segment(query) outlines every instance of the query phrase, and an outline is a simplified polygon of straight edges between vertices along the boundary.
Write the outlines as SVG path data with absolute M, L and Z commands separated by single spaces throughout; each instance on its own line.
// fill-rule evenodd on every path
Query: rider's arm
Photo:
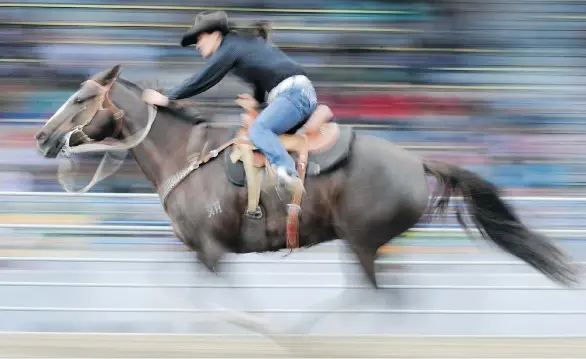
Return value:
M 178 100 L 191 97 L 206 91 L 217 84 L 233 67 L 237 58 L 236 48 L 230 43 L 224 43 L 211 57 L 203 69 L 198 73 L 187 79 L 181 84 L 168 92 L 167 97 L 171 100 Z

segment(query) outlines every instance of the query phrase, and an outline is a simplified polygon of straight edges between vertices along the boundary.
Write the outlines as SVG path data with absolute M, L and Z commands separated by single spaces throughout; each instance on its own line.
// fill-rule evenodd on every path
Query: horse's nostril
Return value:
M 47 139 L 47 135 L 46 133 L 41 131 L 42 132 L 37 133 L 35 137 L 37 141 L 41 142 L 46 140 Z

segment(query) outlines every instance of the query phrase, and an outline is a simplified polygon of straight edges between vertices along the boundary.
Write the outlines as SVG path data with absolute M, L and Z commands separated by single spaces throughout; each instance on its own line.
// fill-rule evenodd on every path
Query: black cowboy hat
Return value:
M 202 33 L 210 33 L 215 31 L 219 31 L 225 34 L 229 32 L 228 18 L 226 13 L 223 11 L 217 11 L 213 12 L 205 11 L 197 15 L 194 20 L 194 24 L 183 36 L 181 42 L 181 46 L 185 47 L 197 43 L 198 36 Z

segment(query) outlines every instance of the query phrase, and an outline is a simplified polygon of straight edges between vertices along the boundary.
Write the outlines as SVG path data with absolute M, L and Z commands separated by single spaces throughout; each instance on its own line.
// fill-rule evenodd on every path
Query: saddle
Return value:
M 302 181 L 304 182 L 307 174 L 309 159 L 329 154 L 338 143 L 341 137 L 341 131 L 339 125 L 333 122 L 334 116 L 331 110 L 328 106 L 321 104 L 316 109 L 307 119 L 295 133 L 290 132 L 279 136 L 282 145 L 296 160 L 296 167 Z M 236 130 L 234 145 L 226 154 L 232 164 L 242 162 L 248 195 L 248 204 L 245 216 L 245 237 L 262 236 L 264 231 L 264 222 L 257 225 L 251 223 L 254 219 L 259 220 L 262 216 L 262 211 L 259 205 L 262 180 L 262 172 L 266 169 L 273 179 L 275 175 L 266 158 L 251 142 L 248 136 L 248 130 L 242 126 Z M 291 201 L 287 207 L 287 248 L 299 248 L 298 230 L 301 212 L 302 188 L 298 188 L 293 191 Z M 330 161 L 330 166 L 340 161 L 340 154 L 347 154 L 346 150 L 348 146 L 344 146 L 344 151 L 336 150 L 333 155 L 338 155 L 336 161 Z M 323 172 L 319 165 L 319 161 L 313 161 L 314 167 L 310 173 L 317 175 Z M 234 180 L 235 175 L 231 177 L 231 183 L 242 184 Z M 349 144 L 348 136 L 343 136 L 346 140 L 341 142 Z M 249 114 L 254 118 L 258 116 L 256 112 Z
M 246 128 L 239 126 L 229 141 L 206 153 L 196 153 L 188 158 L 188 165 L 165 181 L 160 188 L 162 205 L 165 209 L 168 196 L 176 186 L 201 166 L 216 158 L 220 153 L 224 151 L 224 164 L 229 181 L 238 186 L 246 186 L 248 193 L 248 204 L 244 216 L 242 233 L 248 249 L 263 251 L 267 244 L 266 219 L 259 205 L 263 172 L 266 169 L 272 177 L 276 176 L 269 165 L 266 158 L 251 142 Z M 341 127 L 332 121 L 335 116 L 327 105 L 319 105 L 316 109 L 300 126 L 279 137 L 282 144 L 295 160 L 297 169 L 304 184 L 306 175 L 317 176 L 335 168 L 349 156 L 354 137 L 354 131 L 349 127 Z M 289 249 L 299 248 L 299 238 L 298 233 L 301 211 L 301 202 L 304 190 L 298 187 L 291 195 L 291 200 L 287 207 L 286 244 Z M 251 113 L 252 118 L 256 118 L 257 113 Z

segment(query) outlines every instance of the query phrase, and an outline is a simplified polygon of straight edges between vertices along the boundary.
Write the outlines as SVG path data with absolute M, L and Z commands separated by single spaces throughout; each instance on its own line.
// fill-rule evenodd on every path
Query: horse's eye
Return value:
M 90 100 L 96 97 L 97 96 L 93 95 L 88 97 L 82 98 L 75 98 L 73 102 L 75 104 L 81 104 Z

